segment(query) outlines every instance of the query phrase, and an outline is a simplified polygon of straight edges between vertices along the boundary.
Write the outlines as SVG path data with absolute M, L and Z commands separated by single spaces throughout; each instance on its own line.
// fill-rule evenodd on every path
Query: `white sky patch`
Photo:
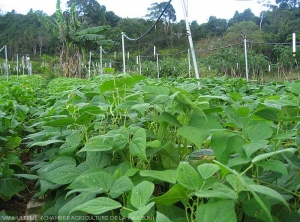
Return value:
M 261 11 L 261 7 L 257 0 L 240 1 L 236 0 L 186 0 L 188 11 L 188 18 L 190 22 L 195 21 L 199 24 L 206 23 L 211 15 L 221 19 L 231 19 L 236 11 L 242 13 L 245 9 L 250 8 L 255 15 L 258 17 Z M 147 8 L 151 7 L 152 3 L 168 2 L 168 0 L 118 0 L 98 0 L 99 4 L 105 6 L 107 11 L 112 11 L 117 15 L 123 18 L 144 18 L 147 13 Z M 14 9 L 17 13 L 26 14 L 28 13 L 30 9 L 43 11 L 49 15 L 51 15 L 55 12 L 56 4 L 56 0 L 0 0 L 0 7 L 2 12 L 10 12 Z M 172 0 L 171 4 L 172 4 L 176 12 L 177 17 L 177 21 L 184 20 L 182 4 L 182 0 Z M 61 0 L 61 5 L 62 9 L 65 9 L 66 0 Z M 270 1 L 275 5 L 275 0 Z

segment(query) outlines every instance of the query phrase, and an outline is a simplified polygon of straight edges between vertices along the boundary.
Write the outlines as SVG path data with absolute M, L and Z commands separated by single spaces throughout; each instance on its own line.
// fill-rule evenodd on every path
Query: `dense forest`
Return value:
M 66 64 L 74 64 L 76 55 L 81 55 L 85 63 L 87 59 L 87 53 L 93 51 L 97 56 L 101 44 L 106 52 L 122 52 L 121 43 L 121 33 L 124 32 L 129 37 L 139 39 L 128 43 L 126 50 L 135 55 L 153 55 L 153 46 L 155 46 L 160 54 L 176 55 L 169 60 L 181 59 L 181 52 L 189 48 L 187 37 L 185 20 L 177 21 L 175 8 L 170 4 L 159 21 L 155 22 L 158 16 L 166 6 L 168 2 L 154 3 L 148 6 L 148 14 L 144 18 L 121 18 L 111 11 L 107 11 L 105 5 L 101 5 L 101 1 L 91 0 L 68 0 L 67 5 L 67 11 L 48 15 L 41 11 L 30 10 L 26 15 L 19 14 L 14 11 L 0 14 L 0 47 L 7 45 L 9 61 L 15 61 L 15 54 L 24 55 L 29 54 L 32 60 L 39 61 L 51 58 Z M 300 37 L 300 0 L 276 0 L 276 5 L 272 5 L 268 0 L 260 0 L 262 10 L 260 16 L 255 16 L 250 9 L 240 12 L 236 11 L 232 18 L 228 20 L 211 16 L 206 23 L 200 24 L 195 21 L 190 21 L 192 35 L 200 65 L 201 71 L 214 69 L 218 72 L 235 74 L 238 66 L 242 67 L 243 61 L 243 40 L 247 38 L 250 61 L 250 70 L 255 74 L 267 71 L 270 64 L 275 65 L 275 69 L 285 72 L 298 69 L 298 54 L 292 56 L 292 33 L 296 33 L 298 38 Z M 118 63 L 118 56 L 114 55 L 115 68 L 121 70 L 121 63 Z M 222 66 L 211 68 L 208 64 L 215 61 Z M 151 26 L 155 27 L 141 39 L 138 38 L 145 33 Z M 73 57 L 73 61 L 67 61 L 67 57 Z M 57 8 L 60 8 L 60 1 L 57 1 Z M 71 75 L 67 69 L 66 75 Z

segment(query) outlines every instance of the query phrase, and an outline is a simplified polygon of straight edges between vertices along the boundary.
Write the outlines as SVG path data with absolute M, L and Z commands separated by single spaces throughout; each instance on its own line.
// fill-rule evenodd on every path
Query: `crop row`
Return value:
M 28 77 L 1 82 L 1 124 L 1 164 L 0 196 L 7 201 L 24 188 L 23 179 L 35 180 L 37 188 L 36 197 L 46 199 L 43 216 L 56 216 L 62 221 L 67 221 L 68 216 L 103 216 L 140 221 L 144 219 L 159 221 L 213 221 L 261 221 L 282 221 L 299 219 L 299 173 L 300 161 L 299 156 L 300 82 L 271 82 L 262 85 L 248 82 L 243 79 L 234 79 L 222 77 L 197 79 L 170 78 L 154 79 L 123 74 L 114 76 L 108 75 L 95 78 L 89 81 L 80 79 L 58 78 L 48 82 L 37 76 Z M 17 153 L 24 149 L 31 153 L 32 161 L 22 165 Z

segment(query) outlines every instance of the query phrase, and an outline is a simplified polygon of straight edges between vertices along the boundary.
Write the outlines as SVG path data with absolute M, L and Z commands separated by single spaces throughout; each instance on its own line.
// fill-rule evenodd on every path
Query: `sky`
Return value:
M 255 15 L 258 17 L 261 11 L 261 7 L 257 0 L 184 0 L 187 6 L 188 16 L 188 20 L 191 22 L 196 20 L 199 24 L 206 23 L 211 15 L 221 19 L 229 19 L 233 17 L 235 12 L 237 11 L 241 13 L 246 9 L 250 8 Z M 118 16 L 124 18 L 143 18 L 147 13 L 147 8 L 151 7 L 152 3 L 168 2 L 168 0 L 97 0 L 100 5 L 104 5 L 107 11 L 113 11 Z M 14 9 L 18 13 L 27 14 L 30 9 L 43 11 L 49 15 L 51 15 L 55 12 L 56 0 L 0 0 L 0 11 L 4 12 L 10 12 Z M 171 4 L 172 4 L 176 12 L 177 17 L 177 21 L 183 20 L 184 16 L 182 4 L 182 0 L 172 0 Z M 65 9 L 66 0 L 61 0 L 61 8 Z M 275 0 L 271 0 L 271 3 L 275 4 Z

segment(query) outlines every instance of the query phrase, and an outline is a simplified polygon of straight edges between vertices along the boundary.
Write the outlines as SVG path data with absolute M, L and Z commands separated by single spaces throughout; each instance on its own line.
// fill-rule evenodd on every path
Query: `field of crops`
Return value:
M 43 210 L 44 221 L 127 221 L 187 222 L 284 221 L 300 221 L 300 157 L 299 153 L 300 141 L 300 81 L 272 82 L 260 84 L 239 79 L 220 77 L 195 79 L 181 78 L 174 79 L 168 78 L 156 79 L 122 74 L 120 75 L 105 75 L 89 80 L 69 78 L 58 78 L 48 81 L 39 76 L 22 76 L 18 79 L 13 77 L 7 82 L 6 78 L 0 79 L 0 201 L 6 203 L 20 197 L 27 188 L 28 181 L 36 183 L 34 197 L 46 201 Z M 0 220 L 9 215 L 14 215 L 14 212 L 1 210 Z M 22 162 L 23 155 L 30 155 L 30 160 Z

